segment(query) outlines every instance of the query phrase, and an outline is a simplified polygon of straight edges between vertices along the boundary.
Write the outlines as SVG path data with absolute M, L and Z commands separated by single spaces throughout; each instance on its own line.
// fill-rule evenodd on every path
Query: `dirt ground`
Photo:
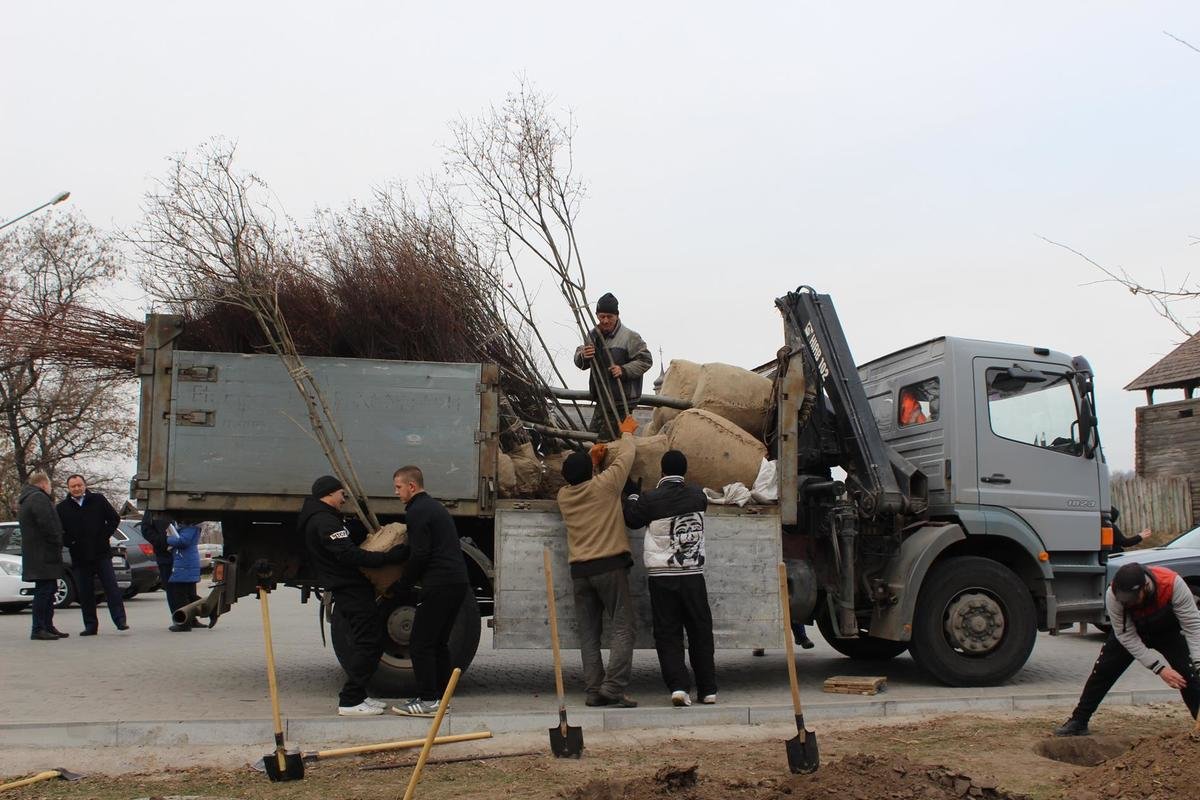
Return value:
M 964 797 L 985 800 L 1172 800 L 1200 796 L 1200 742 L 1190 737 L 1191 722 L 1179 703 L 1169 705 L 1105 710 L 1091 722 L 1095 737 L 1064 740 L 1047 736 L 1064 715 L 982 715 L 899 719 L 883 724 L 876 721 L 810 722 L 820 745 L 820 769 L 811 775 L 790 775 L 783 741 L 795 732 L 781 726 L 663 730 L 620 733 L 584 732 L 587 748 L 581 760 L 551 758 L 545 736 L 508 736 L 435 750 L 416 793 L 423 800 L 518 797 L 533 800 L 630 800 L 634 798 L 792 800 L 939 800 Z M 267 749 L 147 748 L 9 751 L 0 763 L 6 781 L 19 777 L 14 759 L 29 759 L 28 773 L 56 765 L 90 773 L 80 782 L 52 781 L 6 793 L 7 798 L 98 798 L 102 800 L 184 797 L 314 800 L 395 798 L 402 795 L 416 754 L 384 755 L 309 763 L 304 781 L 274 784 L 244 765 Z

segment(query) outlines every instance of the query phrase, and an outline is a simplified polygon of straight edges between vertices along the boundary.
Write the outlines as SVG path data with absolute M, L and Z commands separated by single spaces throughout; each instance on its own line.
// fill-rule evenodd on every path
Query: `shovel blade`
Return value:
M 563 726 L 556 726 L 549 729 L 549 737 L 552 753 L 558 758 L 571 757 L 580 758 L 584 746 L 582 728 L 577 726 L 565 726 L 565 734 Z
M 810 731 L 806 731 L 785 742 L 789 768 L 792 774 L 805 774 L 817 771 L 819 764 L 819 753 L 816 735 Z
M 284 753 L 284 762 L 281 770 L 277 751 L 265 755 L 262 762 L 268 777 L 272 782 L 279 782 L 304 779 L 305 770 L 302 755 L 298 750 L 289 750 Z

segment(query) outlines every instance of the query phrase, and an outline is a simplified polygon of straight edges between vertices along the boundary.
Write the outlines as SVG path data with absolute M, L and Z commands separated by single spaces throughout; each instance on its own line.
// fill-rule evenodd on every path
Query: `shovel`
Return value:
M 303 762 L 310 763 L 344 757 L 419 748 L 424 745 L 425 739 L 413 739 L 315 751 L 306 751 L 301 754 Z M 435 737 L 433 744 L 438 745 L 492 738 L 493 734 L 489 731 L 476 732 Z M 260 773 L 266 770 L 265 761 L 277 758 L 273 753 L 249 766 Z
M 550 552 L 549 548 L 544 548 L 544 572 L 546 581 L 550 628 L 554 661 L 556 688 L 559 705 L 559 725 L 549 728 L 549 740 L 553 754 L 557 757 L 572 757 L 579 758 L 584 746 L 581 726 L 568 726 L 565 704 L 555 599 Z
M 819 758 L 817 738 L 814 732 L 806 730 L 800 698 L 796 671 L 786 567 L 781 561 L 778 566 L 784 637 L 790 686 L 797 731 L 797 736 L 785 742 L 789 767 L 792 774 L 811 773 L 819 768 Z
M 0 792 L 3 792 L 31 785 L 40 782 L 57 778 L 69 781 L 77 781 L 85 777 L 81 774 L 78 774 L 62 768 L 57 768 L 50 770 L 44 771 L 30 777 L 0 785 Z
M 260 584 L 258 588 L 258 593 L 262 611 L 268 682 L 274 723 L 274 735 L 276 746 L 274 752 L 264 755 L 263 762 L 266 773 L 272 782 L 299 780 L 304 778 L 304 762 L 298 750 L 286 750 L 285 745 L 277 686 L 272 642 L 268 601 L 268 587 Z

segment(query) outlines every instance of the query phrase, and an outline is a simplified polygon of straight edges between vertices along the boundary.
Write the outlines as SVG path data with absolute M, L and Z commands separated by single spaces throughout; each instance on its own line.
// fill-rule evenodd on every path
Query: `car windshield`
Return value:
M 1184 533 L 1166 545 L 1167 548 L 1200 548 L 1200 527 L 1196 527 L 1191 530 Z
M 21 539 L 19 527 L 12 525 L 0 527 L 0 552 L 10 554 L 21 555 Z

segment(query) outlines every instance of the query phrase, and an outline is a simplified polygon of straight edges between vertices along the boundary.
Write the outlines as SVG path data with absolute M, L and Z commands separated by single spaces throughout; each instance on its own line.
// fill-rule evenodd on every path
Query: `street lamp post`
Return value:
M 58 204 L 68 199 L 70 195 L 70 191 L 63 191 L 49 201 L 16 218 L 0 224 L 0 229 L 7 227 L 33 214 L 42 209 L 52 205 Z

